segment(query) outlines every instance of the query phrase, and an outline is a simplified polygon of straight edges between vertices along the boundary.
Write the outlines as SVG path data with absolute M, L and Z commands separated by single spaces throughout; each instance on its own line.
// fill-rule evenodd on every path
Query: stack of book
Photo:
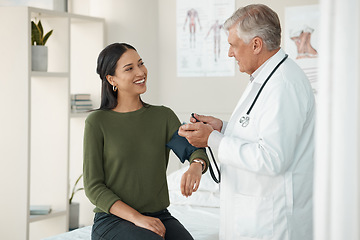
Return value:
M 71 97 L 71 108 L 72 112 L 76 113 L 79 112 L 85 112 L 93 109 L 93 107 L 90 94 L 72 94 Z
M 51 206 L 49 205 L 31 205 L 30 208 L 30 215 L 45 215 L 50 213 L 51 211 Z

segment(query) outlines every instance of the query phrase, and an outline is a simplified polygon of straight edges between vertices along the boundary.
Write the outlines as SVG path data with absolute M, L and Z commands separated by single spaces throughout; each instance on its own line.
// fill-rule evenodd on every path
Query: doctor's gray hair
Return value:
M 267 49 L 267 50 L 271 51 L 279 48 L 281 41 L 281 28 L 279 19 L 277 13 L 275 12 L 267 6 L 262 4 L 253 4 L 240 8 L 234 12 L 232 16 L 225 21 L 224 26 L 225 29 L 228 30 L 236 24 L 237 32 L 239 38 L 243 40 L 245 43 L 249 43 L 252 38 L 256 37 L 260 37 L 263 41 Z

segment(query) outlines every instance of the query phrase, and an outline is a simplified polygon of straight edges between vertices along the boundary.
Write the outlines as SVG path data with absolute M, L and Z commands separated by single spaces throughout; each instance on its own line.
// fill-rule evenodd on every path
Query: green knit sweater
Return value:
M 91 113 L 86 119 L 84 137 L 84 156 L 83 171 L 85 192 L 90 201 L 96 206 L 94 212 L 109 212 L 110 207 L 119 199 L 141 213 L 149 213 L 159 211 L 169 207 L 169 199 L 166 172 L 170 149 L 165 146 L 180 125 L 180 121 L 171 109 L 161 106 L 146 105 L 146 106 L 134 112 L 122 113 L 106 110 L 98 110 Z M 207 155 L 204 150 L 198 149 L 191 155 L 190 161 L 196 158 L 204 159 L 208 163 Z

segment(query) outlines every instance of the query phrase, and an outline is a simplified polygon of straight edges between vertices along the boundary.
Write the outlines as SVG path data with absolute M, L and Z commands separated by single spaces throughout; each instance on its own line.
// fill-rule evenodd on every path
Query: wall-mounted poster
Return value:
M 223 28 L 223 24 L 226 19 L 231 16 L 235 9 L 235 0 L 177 0 L 177 18 L 176 22 L 177 26 L 177 77 L 217 76 L 234 76 L 235 70 L 234 60 L 227 56 L 228 50 L 227 33 Z
M 306 5 L 308 6 L 287 7 L 285 11 L 285 29 L 284 34 L 285 42 L 285 50 L 293 60 L 295 60 L 299 66 L 303 69 L 309 80 L 313 88 L 315 94 L 317 93 L 318 77 L 318 62 L 319 30 L 319 24 L 320 16 L 319 5 Z

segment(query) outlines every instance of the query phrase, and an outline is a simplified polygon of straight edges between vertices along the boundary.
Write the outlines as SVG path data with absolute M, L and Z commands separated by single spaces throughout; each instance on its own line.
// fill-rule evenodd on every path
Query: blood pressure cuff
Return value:
M 199 149 L 193 146 L 189 143 L 185 137 L 182 137 L 178 135 L 178 131 L 176 131 L 173 135 L 171 139 L 166 145 L 168 147 L 173 151 L 183 164 L 186 161 L 184 160 L 189 160 L 190 157 L 193 152 Z

